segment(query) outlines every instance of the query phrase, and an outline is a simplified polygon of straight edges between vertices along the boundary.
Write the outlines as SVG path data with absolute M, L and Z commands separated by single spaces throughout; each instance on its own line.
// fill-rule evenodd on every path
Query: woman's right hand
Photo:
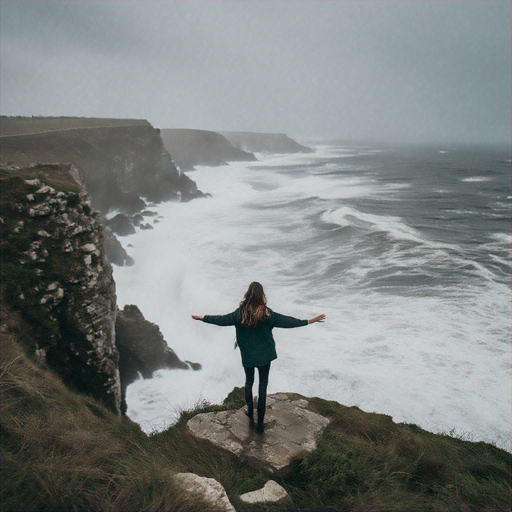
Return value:
M 317 322 L 322 322 L 325 320 L 326 316 L 325 314 L 321 314 L 309 320 L 308 323 L 311 324 Z
M 192 318 L 196 320 L 203 320 L 204 316 L 202 315 L 191 315 Z

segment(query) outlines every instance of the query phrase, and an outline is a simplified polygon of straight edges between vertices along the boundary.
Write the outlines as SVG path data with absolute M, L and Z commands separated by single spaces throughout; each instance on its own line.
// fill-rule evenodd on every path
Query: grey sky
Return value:
M 511 141 L 511 4 L 507 1 L 296 1 L 190 1 L 1 1 L 1 110 L 3 115 L 63 115 L 147 118 L 156 128 L 180 127 L 230 131 L 284 132 L 297 137 L 317 136 L 418 141 Z

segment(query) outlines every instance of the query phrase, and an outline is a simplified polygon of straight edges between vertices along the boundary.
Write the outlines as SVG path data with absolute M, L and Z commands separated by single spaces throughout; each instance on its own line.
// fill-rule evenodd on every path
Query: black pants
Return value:
M 266 404 L 266 397 L 269 373 L 270 369 L 270 362 L 266 365 L 257 367 L 259 376 L 258 401 L 258 405 L 257 409 L 258 415 L 257 421 L 258 425 L 262 426 L 264 420 Z M 252 417 L 254 410 L 252 388 L 254 383 L 255 371 L 255 367 L 249 368 L 244 367 L 246 376 L 245 389 L 245 398 L 248 408 L 248 414 Z

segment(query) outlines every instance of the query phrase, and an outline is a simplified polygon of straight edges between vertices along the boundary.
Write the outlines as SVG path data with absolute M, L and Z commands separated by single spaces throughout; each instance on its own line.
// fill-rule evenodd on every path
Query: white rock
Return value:
M 37 233 L 39 236 L 47 238 L 47 237 L 51 237 L 51 235 L 47 232 L 44 230 L 39 230 Z
M 198 497 L 211 504 L 211 511 L 226 512 L 236 512 L 228 497 L 224 488 L 219 482 L 211 478 L 202 477 L 193 473 L 176 473 L 172 478 L 180 488 Z
M 47 206 L 42 205 L 34 208 L 30 208 L 28 213 L 30 217 L 43 216 L 49 215 L 51 213 L 51 209 Z
M 27 200 L 32 201 L 36 200 L 35 199 L 34 195 L 33 194 L 29 194 L 26 196 Z
M 86 266 L 90 266 L 92 262 L 92 256 L 89 254 L 84 257 L 84 262 Z
M 59 282 L 53 282 L 47 286 L 47 290 L 50 291 L 56 290 L 58 287 Z
M 47 185 L 43 185 L 40 189 L 35 192 L 38 194 L 43 194 L 53 193 L 57 192 L 51 187 Z
M 97 249 L 95 245 L 91 243 L 89 243 L 84 245 L 83 245 L 81 249 L 85 252 L 88 253 L 92 253 L 96 251 L 97 251 Z
M 32 180 L 24 180 L 25 183 L 29 185 L 36 186 L 42 185 L 39 179 L 34 179 Z
M 248 504 L 271 503 L 276 503 L 291 499 L 285 489 L 274 481 L 271 480 L 267 482 L 263 488 L 255 491 L 244 494 L 239 497 L 241 501 Z

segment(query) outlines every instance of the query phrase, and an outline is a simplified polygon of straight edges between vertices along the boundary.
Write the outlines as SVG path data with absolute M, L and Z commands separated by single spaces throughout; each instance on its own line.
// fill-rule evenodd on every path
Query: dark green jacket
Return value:
M 241 352 L 242 362 L 243 366 L 248 368 L 262 366 L 267 364 L 277 358 L 275 343 L 272 333 L 273 327 L 284 328 L 293 328 L 308 325 L 308 321 L 286 316 L 276 313 L 269 309 L 269 316 L 253 328 L 246 327 L 241 324 L 241 317 L 240 308 L 231 313 L 226 315 L 205 315 L 202 322 L 223 326 L 235 325 L 237 342 Z

